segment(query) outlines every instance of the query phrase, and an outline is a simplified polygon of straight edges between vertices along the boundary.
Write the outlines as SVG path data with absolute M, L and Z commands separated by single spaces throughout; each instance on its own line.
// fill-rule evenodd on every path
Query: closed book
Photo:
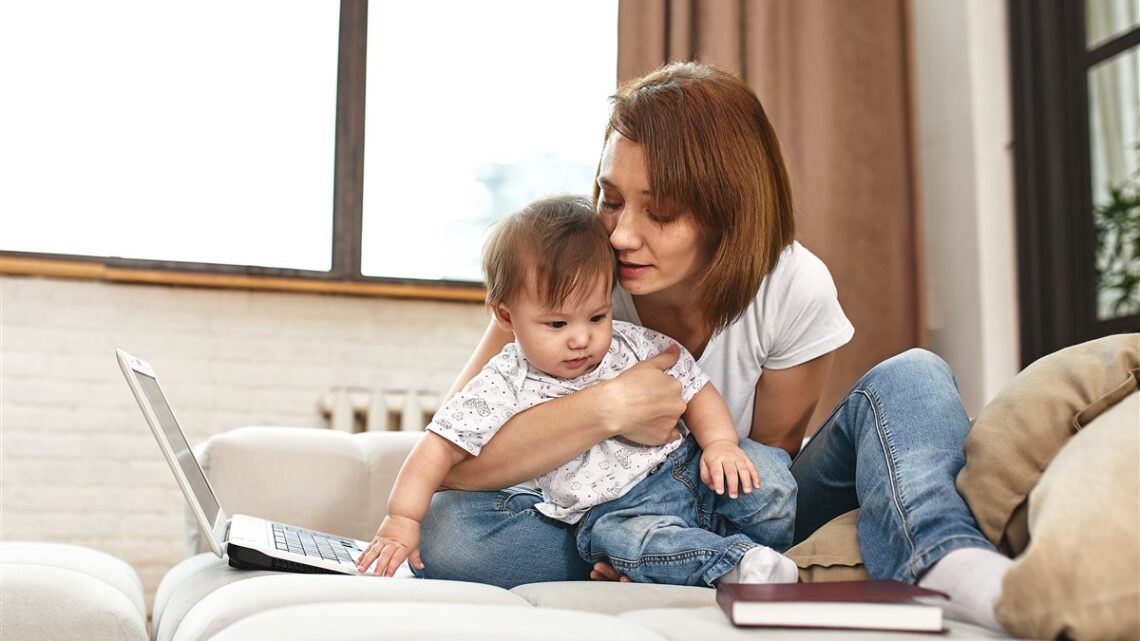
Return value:
M 869 580 L 862 581 L 780 584 L 742 584 L 722 583 L 718 585 L 716 599 L 733 624 L 739 626 L 829 628 L 939 632 L 943 630 L 942 609 L 939 605 L 920 603 L 914 599 L 921 597 L 950 598 L 943 593 L 891 580 Z

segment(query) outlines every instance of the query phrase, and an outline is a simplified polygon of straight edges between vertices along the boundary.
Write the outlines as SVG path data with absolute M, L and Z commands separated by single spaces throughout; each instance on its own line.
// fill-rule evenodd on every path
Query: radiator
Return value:
M 374 431 L 421 431 L 427 425 L 438 408 L 440 401 L 438 393 L 421 390 L 374 390 L 350 387 L 336 387 L 323 394 L 318 403 L 319 410 L 332 429 L 349 432 Z

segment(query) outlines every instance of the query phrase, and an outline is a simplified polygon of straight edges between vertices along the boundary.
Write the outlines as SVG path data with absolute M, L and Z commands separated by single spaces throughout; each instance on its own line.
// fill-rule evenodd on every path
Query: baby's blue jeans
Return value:
M 736 566 L 744 553 L 761 543 L 782 552 L 792 545 L 797 486 L 789 470 L 790 458 L 785 451 L 745 440 L 739 444 L 758 470 L 762 487 L 747 494 L 738 491 L 736 499 L 717 494 L 700 480 L 699 467 L 702 450 L 690 434 L 655 471 L 620 497 L 591 508 L 579 523 L 576 534 L 577 552 L 587 562 L 606 561 L 636 582 L 707 586 Z

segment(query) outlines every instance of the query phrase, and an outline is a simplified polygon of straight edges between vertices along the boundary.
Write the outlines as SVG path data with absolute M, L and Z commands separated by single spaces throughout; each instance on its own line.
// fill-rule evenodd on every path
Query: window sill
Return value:
M 391 282 L 375 280 L 347 280 L 238 274 L 139 268 L 114 266 L 102 261 L 12 256 L 0 256 L 0 274 L 140 284 L 323 294 L 339 294 L 359 296 L 463 302 L 483 302 L 486 291 L 481 287 L 471 287 Z

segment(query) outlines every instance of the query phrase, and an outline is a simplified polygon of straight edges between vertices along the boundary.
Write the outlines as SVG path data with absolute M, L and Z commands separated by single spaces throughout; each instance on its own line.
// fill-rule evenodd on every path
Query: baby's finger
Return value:
M 386 544 L 377 559 L 374 574 L 378 576 L 383 576 L 389 561 L 395 551 L 395 546 L 391 544 Z
M 417 569 L 421 569 L 422 570 L 425 566 L 420 557 L 419 549 L 418 548 L 412 552 L 410 556 L 410 564 Z
M 700 462 L 699 471 L 700 469 L 700 479 L 706 486 L 711 487 L 713 485 L 710 474 L 707 461 L 702 458 Z
M 711 472 L 713 483 L 712 487 L 718 496 L 724 494 L 725 484 L 724 478 L 725 474 L 725 470 L 723 469 L 723 465 L 718 462 L 711 466 Z
M 742 455 L 737 461 L 738 472 L 741 485 L 741 490 L 746 494 L 750 493 L 754 488 L 753 478 L 754 472 L 754 468 L 751 462 L 747 457 Z
M 365 549 L 357 560 L 357 569 L 361 572 L 365 572 L 375 558 L 376 552 L 374 544 L 369 544 Z
M 752 482 L 754 489 L 759 490 L 760 488 L 760 476 L 757 469 L 750 461 L 749 464 L 750 470 L 750 474 L 752 478 Z
M 736 464 L 732 461 L 727 461 L 724 466 L 728 487 L 728 493 L 730 498 L 736 498 L 738 494 L 739 474 Z
M 407 559 L 408 553 L 407 548 L 400 547 L 394 552 L 387 565 L 384 575 L 389 577 L 393 576 L 403 562 Z

